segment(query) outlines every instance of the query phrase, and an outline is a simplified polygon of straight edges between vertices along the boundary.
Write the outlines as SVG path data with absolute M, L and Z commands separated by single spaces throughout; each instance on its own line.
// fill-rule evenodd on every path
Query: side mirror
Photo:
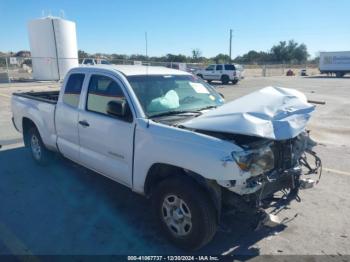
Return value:
M 107 104 L 107 108 L 106 110 L 108 114 L 116 117 L 129 120 L 131 114 L 127 101 L 124 100 L 118 101 L 113 100 L 115 101 L 111 101 Z

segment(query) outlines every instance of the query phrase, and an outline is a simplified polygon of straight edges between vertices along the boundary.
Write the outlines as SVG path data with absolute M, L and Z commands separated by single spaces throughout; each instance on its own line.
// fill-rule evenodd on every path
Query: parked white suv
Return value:
M 238 81 L 242 79 L 242 70 L 238 70 L 238 67 L 241 68 L 243 67 L 237 65 L 231 64 L 212 64 L 207 67 L 207 68 L 196 71 L 196 75 L 201 78 L 208 81 L 209 83 L 213 80 L 218 80 L 222 82 L 222 84 L 227 84 L 231 81 L 234 84 L 238 83 Z
M 83 60 L 81 64 L 84 65 L 97 65 L 102 64 L 106 65 L 110 64 L 108 60 L 104 59 L 98 59 L 90 58 L 87 58 L 83 59 Z

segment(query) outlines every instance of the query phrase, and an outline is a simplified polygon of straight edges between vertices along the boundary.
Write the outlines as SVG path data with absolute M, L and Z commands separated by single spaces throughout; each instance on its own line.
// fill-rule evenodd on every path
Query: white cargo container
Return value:
M 28 23 L 29 38 L 33 68 L 33 78 L 37 80 L 58 80 L 63 79 L 66 73 L 72 68 L 78 66 L 78 57 L 76 33 L 76 27 L 74 22 L 55 17 L 47 17 L 33 20 Z
M 320 52 L 319 71 L 320 69 L 321 74 L 325 73 L 329 74 L 333 74 L 333 73 L 338 77 L 343 77 L 346 73 L 350 73 L 350 51 L 341 51 L 337 52 Z

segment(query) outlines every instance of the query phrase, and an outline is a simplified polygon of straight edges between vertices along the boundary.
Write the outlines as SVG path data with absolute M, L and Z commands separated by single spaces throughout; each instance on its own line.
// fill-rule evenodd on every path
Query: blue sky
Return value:
M 228 36 L 230 27 L 235 31 L 232 44 L 232 56 L 240 55 L 250 50 L 266 51 L 281 40 L 293 39 L 298 42 L 306 44 L 310 53 L 313 57 L 317 51 L 350 50 L 350 0 L 287 0 L 247 0 L 243 1 L 225 0 L 216 1 L 212 0 L 112 0 L 89 1 L 85 0 L 0 0 L 0 51 L 16 51 L 29 48 L 27 28 L 27 22 L 31 19 L 41 17 L 43 11 L 57 16 L 63 9 L 66 18 L 77 23 L 78 48 L 92 53 L 97 52 L 129 54 L 145 54 L 144 32 L 148 31 L 148 55 L 153 56 L 164 55 L 168 53 L 179 53 L 190 55 L 193 48 L 199 48 L 204 56 L 210 57 L 220 53 L 228 53 Z

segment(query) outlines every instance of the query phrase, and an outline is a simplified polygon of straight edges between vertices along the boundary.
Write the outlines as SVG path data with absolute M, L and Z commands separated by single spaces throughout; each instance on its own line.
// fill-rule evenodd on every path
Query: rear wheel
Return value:
M 201 74 L 197 74 L 197 76 L 203 79 L 203 75 Z
M 238 79 L 234 79 L 233 81 L 232 79 L 232 84 L 234 85 L 238 83 Z
M 336 77 L 339 78 L 343 77 L 344 75 L 344 73 L 342 72 L 336 72 Z
M 207 80 L 208 83 L 211 83 L 213 81 L 211 80 Z
M 228 76 L 227 75 L 223 75 L 221 78 L 221 80 L 222 84 L 226 84 L 225 85 L 229 83 L 230 80 Z
M 169 240 L 181 248 L 188 250 L 193 250 L 198 249 L 206 244 L 212 239 L 216 232 L 217 226 L 216 211 L 208 195 L 194 182 L 187 178 L 174 177 L 163 181 L 158 185 L 153 196 L 153 206 L 155 215 L 157 220 L 160 225 L 162 231 Z
M 32 127 L 28 132 L 28 143 L 31 154 L 33 158 L 37 163 L 41 165 L 45 165 L 49 163 L 49 161 L 51 158 L 51 153 L 50 151 L 46 149 L 45 145 L 43 143 L 39 133 L 36 128 Z

